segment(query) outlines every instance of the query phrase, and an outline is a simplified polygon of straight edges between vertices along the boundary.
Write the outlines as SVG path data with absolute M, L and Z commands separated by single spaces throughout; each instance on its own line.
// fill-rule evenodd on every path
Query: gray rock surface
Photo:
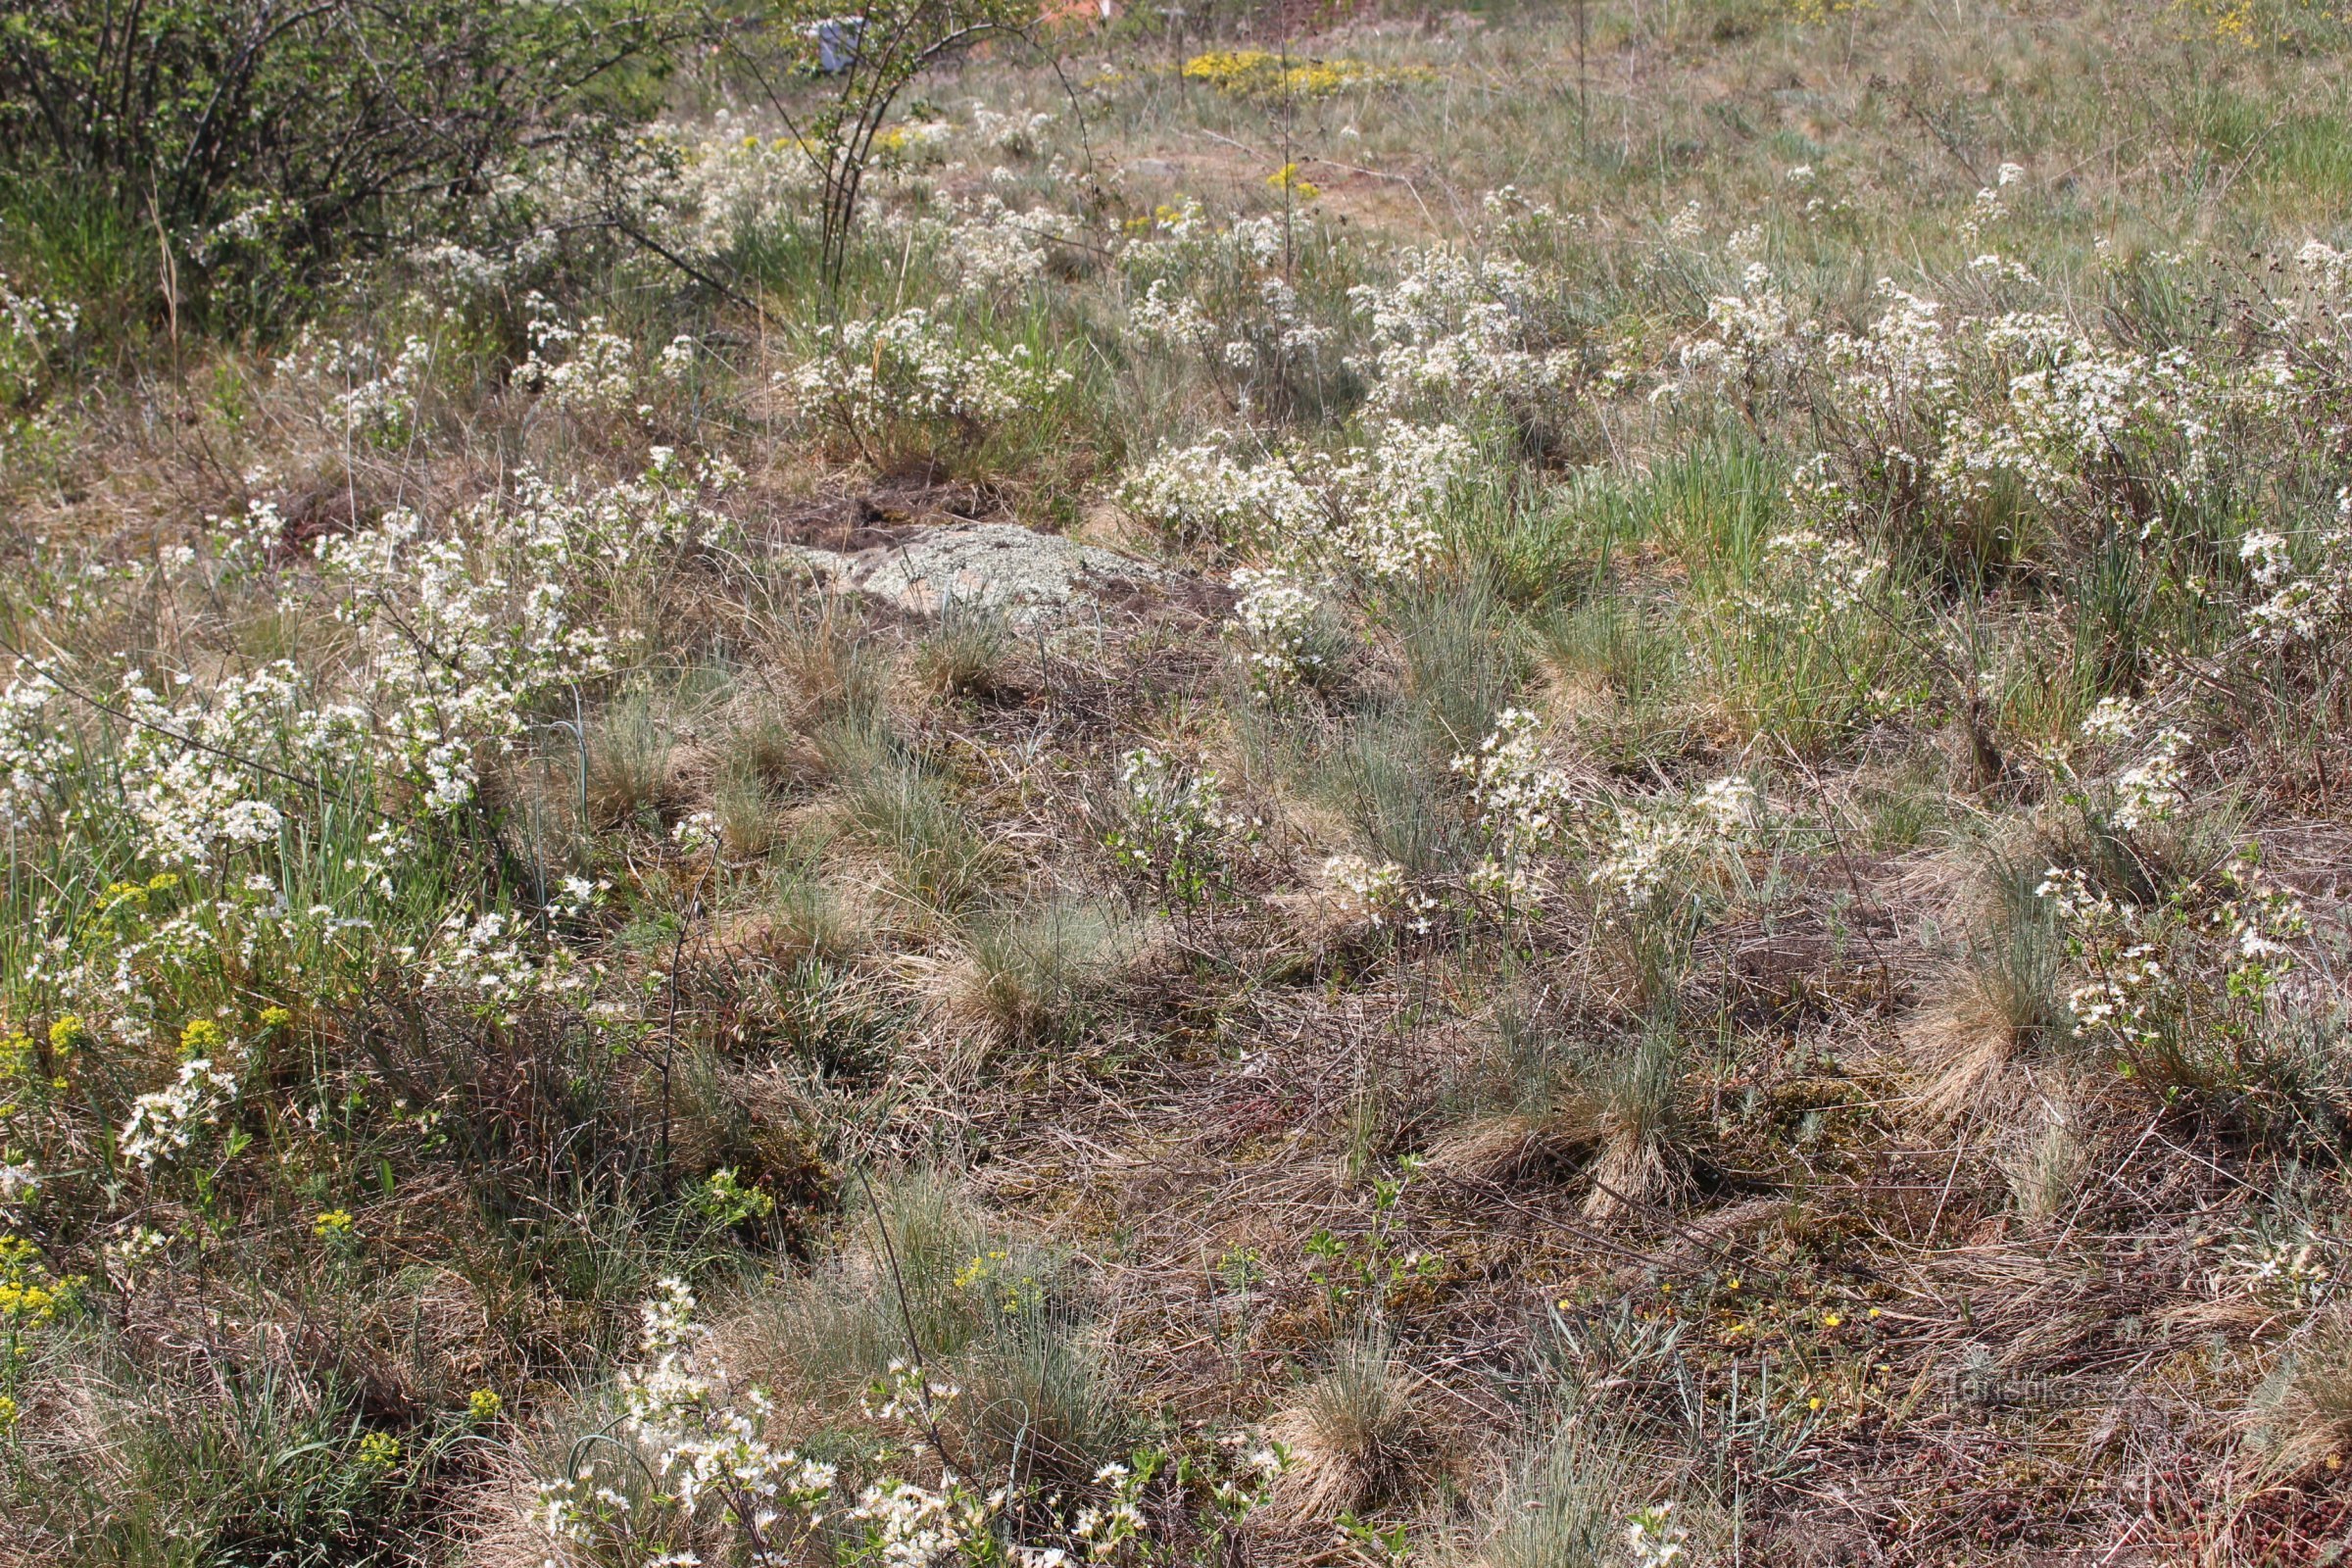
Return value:
M 914 614 L 937 615 L 952 607 L 999 612 L 1021 624 L 1093 604 L 1128 604 L 1144 592 L 1167 586 L 1182 576 L 1144 561 L 1006 522 L 960 521 L 915 530 L 910 536 L 845 552 L 805 545 L 788 546 L 827 587 L 858 591 Z

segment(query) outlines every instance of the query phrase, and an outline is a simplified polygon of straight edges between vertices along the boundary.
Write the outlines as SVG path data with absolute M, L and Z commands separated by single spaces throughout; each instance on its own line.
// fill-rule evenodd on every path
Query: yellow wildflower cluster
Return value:
M 89 1032 L 77 1015 L 67 1013 L 55 1021 L 48 1030 L 49 1061 L 45 1071 L 40 1047 L 29 1030 L 12 1028 L 0 1029 L 0 1125 L 5 1123 L 24 1107 L 26 1094 L 37 1100 L 65 1091 L 70 1083 L 63 1075 L 76 1049 L 89 1038 Z M 19 1178 L 31 1174 L 23 1151 L 0 1142 L 0 1165 L 19 1165 Z M 0 1176 L 0 1192 L 7 1191 L 8 1178 Z
M 2252 47 L 2259 41 L 2252 0 L 2186 0 L 2180 8 L 2203 24 L 2201 29 L 2215 41 Z
M 1275 189 L 1285 191 L 1300 201 L 1313 201 L 1320 193 L 1319 187 L 1303 177 L 1298 164 L 1293 162 L 1286 164 L 1268 176 L 1266 183 Z
M 368 1432 L 362 1438 L 357 1454 L 360 1467 L 387 1471 L 397 1464 L 401 1451 L 401 1444 L 397 1438 L 383 1432 Z
M 33 1075 L 37 1065 L 34 1042 L 29 1035 L 22 1031 L 13 1031 L 0 1038 L 0 1092 L 5 1092 Z
M 1289 63 L 1281 56 L 1261 49 L 1210 50 L 1186 61 L 1181 71 L 1185 79 L 1202 81 L 1221 91 L 1242 96 L 1324 97 L 1351 85 L 1376 86 L 1422 78 L 1430 74 L 1424 69 L 1386 69 L 1348 59 Z
M 469 1419 L 477 1423 L 486 1422 L 496 1417 L 503 1407 L 503 1397 L 489 1388 L 478 1388 L 468 1395 L 467 1411 Z
M 143 882 L 118 881 L 111 884 L 84 917 L 85 924 L 95 924 L 125 910 L 132 915 L 147 913 L 156 897 L 177 890 L 182 879 L 175 873 L 162 871 Z
M 313 1230 L 317 1239 L 333 1243 L 347 1242 L 355 1235 L 356 1221 L 348 1210 L 339 1207 L 319 1212 L 314 1219 Z
M 54 1320 L 63 1302 L 67 1287 L 48 1272 L 33 1242 L 21 1237 L 0 1235 L 0 1335 L 13 1337 L 26 1330 L 42 1327 Z
M 1012 1271 L 1008 1254 L 1004 1250 L 990 1250 L 972 1258 L 955 1277 L 954 1286 L 960 1291 L 987 1287 L 1004 1315 L 1017 1315 L 1026 1307 L 1037 1304 L 1041 1295 L 1038 1281 Z

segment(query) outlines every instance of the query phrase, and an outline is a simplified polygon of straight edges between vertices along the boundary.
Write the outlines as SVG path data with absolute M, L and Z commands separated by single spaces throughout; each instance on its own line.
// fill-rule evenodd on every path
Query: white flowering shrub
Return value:
M 1287 450 L 1249 464 L 1235 459 L 1220 442 L 1161 454 L 1126 475 L 1119 494 L 1129 511 L 1172 539 L 1207 543 L 1258 555 L 1271 569 L 1304 582 L 1329 580 L 1357 586 L 1402 583 L 1425 576 L 1446 553 L 1446 518 L 1476 483 L 1478 453 L 1467 433 L 1454 425 L 1386 424 L 1337 458 Z
M 791 386 L 808 415 L 869 449 L 886 447 L 911 433 L 926 439 L 975 446 L 1022 415 L 1040 412 L 1071 379 L 1067 369 L 1039 361 L 1023 343 L 1004 350 L 987 343 L 969 347 L 957 326 L 917 306 L 889 317 L 817 327 L 815 350 L 789 378 Z
M 2270 881 L 2249 850 L 2210 874 L 2185 879 L 2144 903 L 2097 882 L 2081 867 L 2051 866 L 2035 891 L 2060 926 L 2077 980 L 2068 998 L 2072 1037 L 2105 1055 L 2120 1075 L 2171 1095 L 2186 1091 L 2230 1097 L 2254 1093 L 2279 1041 L 2282 1010 L 2296 1006 L 2297 951 L 2312 929 L 2298 898 Z
M 1476 753 L 1454 757 L 1450 767 L 1468 780 L 1471 802 L 1486 849 L 1467 879 L 1471 894 L 1503 916 L 1536 909 L 1543 894 L 1543 858 L 1564 843 L 1580 802 L 1568 776 L 1548 764 L 1543 756 L 1540 719 L 1530 711 L 1516 708 L 1503 710 Z
M 445 996 L 474 1013 L 514 1025 L 522 1010 L 537 1003 L 586 995 L 591 980 L 566 948 L 547 940 L 544 933 L 511 914 L 497 910 L 472 915 L 461 910 L 447 915 L 421 953 L 415 955 L 419 990 L 428 995 Z
M 1797 321 L 1761 264 L 1749 264 L 1741 295 L 1719 297 L 1709 309 L 1709 328 L 1682 351 L 1686 369 L 1713 373 L 1749 403 L 1767 386 L 1785 386 L 1811 399 L 1826 437 L 1810 467 L 1809 515 L 1901 543 L 1934 542 L 1937 554 L 1979 572 L 2047 553 L 2053 542 L 2090 538 L 2120 514 L 2148 542 L 2202 499 L 2212 476 L 2216 438 L 2242 400 L 2237 375 L 2182 347 L 2151 352 L 2119 344 L 2104 331 L 2046 311 L 1969 316 L 1882 280 L 1880 315 L 1857 334 Z
M 740 1387 L 709 1351 L 708 1333 L 694 1319 L 696 1299 L 684 1282 L 672 1277 L 642 1307 L 638 1365 L 622 1377 L 622 1430 L 633 1451 L 619 1456 L 589 1446 L 580 1465 L 541 1487 L 540 1519 L 551 1541 L 598 1557 L 637 1562 L 656 1552 L 667 1563 L 699 1562 L 698 1549 L 737 1553 L 762 1568 L 784 1568 L 797 1562 L 833 1497 L 837 1470 L 769 1441 L 773 1402 L 758 1386 Z M 947 1554 L 944 1548 L 930 1555 L 884 1558 L 894 1562 L 932 1562 Z M 659 1486 L 649 1492 L 632 1472 L 639 1462 Z
M 37 662 L 22 662 L 0 694 L 0 825 L 12 830 L 30 827 L 63 808 L 71 799 L 64 787 L 74 759 L 74 739 L 64 720 L 68 701 L 53 675 Z
M 1238 568 L 1228 581 L 1236 594 L 1234 624 L 1245 651 L 1252 691 L 1261 699 L 1273 699 L 1317 676 L 1327 663 L 1321 632 L 1320 600 L 1291 575 L 1279 569 Z
M 1214 224 L 1196 201 L 1162 209 L 1117 252 L 1117 263 L 1129 285 L 1128 331 L 1142 351 L 1163 355 L 1175 349 L 1247 416 L 1277 416 L 1336 390 L 1348 368 L 1342 329 L 1347 320 L 1345 273 L 1330 236 L 1303 208 Z
M 648 227 L 682 254 L 714 259 L 778 229 L 788 229 L 800 222 L 819 189 L 817 168 L 805 148 L 791 137 L 732 128 L 742 122 L 729 117 L 706 132 L 675 125 L 655 126 L 651 136 L 658 154 L 641 170 L 636 196 Z
M 984 194 L 970 213 L 948 223 L 941 238 L 941 256 L 963 293 L 984 296 L 1013 292 L 1044 279 L 1053 248 L 1068 234 L 1068 220 L 1045 209 L 1014 211 L 994 194 Z
M 1628 1568 L 1670 1568 L 1686 1559 L 1688 1532 L 1671 1522 L 1671 1502 L 1642 1509 L 1634 1514 L 1625 1530 Z
M 1613 806 L 1609 834 L 1587 871 L 1586 882 L 1602 895 L 1612 919 L 1622 914 L 1651 914 L 1717 855 L 1750 842 L 1759 823 L 1760 807 L 1756 790 L 1744 779 L 1729 777 L 1712 781 L 1686 797 L 1673 796 Z
M 932 1568 L 942 1565 L 1161 1561 L 1166 1547 L 1144 1509 L 1149 1488 L 1174 1483 L 1202 1535 L 1221 1540 L 1261 1504 L 1286 1460 L 1281 1448 L 1237 1438 L 1230 1463 L 1206 1463 L 1149 1447 L 1101 1466 L 1074 1498 L 1059 1491 L 1042 1497 L 1035 1482 L 986 1485 L 964 1472 L 964 1448 L 947 1433 L 959 1430 L 963 1390 L 922 1364 L 894 1359 L 859 1403 L 871 1442 L 860 1478 L 784 1442 L 785 1410 L 763 1388 L 742 1381 L 719 1357 L 688 1285 L 670 1276 L 642 1306 L 637 1363 L 620 1375 L 616 1436 L 574 1446 L 563 1472 L 541 1483 L 536 1517 L 551 1545 L 570 1560 L 619 1565 L 735 1560 L 783 1568 L 812 1560 L 852 1562 L 874 1568 Z M 994 1281 L 999 1251 L 976 1258 L 964 1273 L 979 1285 Z M 1035 1303 L 1014 1302 L 1008 1312 L 1034 1311 Z
M 1358 856 L 1347 855 L 1327 858 L 1322 870 L 1337 896 L 1339 909 L 1348 919 L 1392 927 L 1417 937 L 1433 932 L 1445 902 L 1431 892 L 1412 885 L 1404 868 L 1395 861 L 1374 862 Z
M 318 339 L 307 328 L 292 350 L 275 364 L 278 376 L 305 381 L 321 396 L 328 426 L 353 442 L 387 450 L 402 448 L 418 436 L 421 401 L 431 381 L 438 346 L 431 337 L 410 332 L 396 351 L 388 353 L 365 339 Z
M 1724 389 L 1753 415 L 1760 397 L 1781 387 L 1808 362 L 1819 326 L 1799 313 L 1773 283 L 1769 267 L 1751 259 L 1741 269 L 1740 292 L 1714 295 L 1707 301 L 1706 331 L 1684 344 L 1679 352 L 1680 368 L 1686 380 L 1710 382 Z
M 1018 109 L 1002 113 L 975 99 L 970 105 L 972 138 L 987 149 L 1019 157 L 1031 156 L 1038 151 L 1044 134 L 1056 119 L 1052 112 Z
M 1470 803 L 1485 851 L 1464 884 L 1472 902 L 1499 918 L 1538 913 L 1568 859 L 1583 860 L 1582 884 L 1592 894 L 1596 916 L 1603 925 L 1659 916 L 1716 861 L 1755 841 L 1763 816 L 1760 797 L 1749 781 L 1737 777 L 1718 778 L 1687 794 L 1669 792 L 1650 797 L 1613 796 L 1580 788 L 1544 756 L 1542 721 L 1524 709 L 1504 710 L 1477 752 L 1456 757 L 1451 766 L 1469 783 Z
M 2249 530 L 2240 541 L 2239 557 L 2247 569 L 2255 599 L 2246 612 L 2248 635 L 2258 645 L 2290 657 L 2309 657 L 2341 645 L 2352 624 L 2352 489 L 2339 490 L 2334 516 L 2297 538 L 2267 529 Z
M 557 407 L 578 416 L 604 416 L 651 412 L 643 397 L 644 369 L 634 341 L 611 330 L 607 318 L 593 314 L 575 323 L 564 321 L 546 299 L 532 298 L 534 314 L 527 326 L 532 350 L 514 374 L 517 384 L 538 394 Z
M 119 1153 L 125 1162 L 145 1172 L 189 1152 L 201 1136 L 218 1129 L 239 1087 L 235 1075 L 217 1066 L 210 1056 L 198 1055 L 182 1060 L 171 1085 L 137 1097 L 118 1136 Z
M 1372 386 L 1372 407 L 1396 416 L 1439 410 L 1455 416 L 1465 408 L 1487 405 L 1531 422 L 1547 416 L 1552 403 L 1574 392 L 1582 366 L 1578 354 L 1554 344 L 1543 321 L 1537 277 L 1528 267 L 1506 256 L 1471 256 L 1442 246 L 1399 255 L 1396 278 L 1351 290 L 1350 303 L 1369 327 L 1370 352 L 1354 363 Z
M 22 405 L 32 400 L 48 380 L 60 356 L 74 338 L 79 326 L 79 308 L 68 302 L 54 301 L 21 290 L 6 273 L 0 273 L 0 405 Z
M 484 757 L 512 751 L 533 702 L 609 670 L 616 636 L 583 619 L 598 600 L 657 574 L 678 555 L 723 533 L 726 525 L 702 501 L 702 486 L 715 475 L 692 475 L 668 450 L 657 448 L 643 478 L 609 487 L 558 486 L 525 469 L 510 495 L 487 497 L 432 530 L 414 513 L 395 512 L 366 531 L 319 540 L 316 564 L 327 586 L 341 595 L 336 612 L 361 637 L 368 655 L 364 698 L 390 763 L 412 780 L 434 811 L 454 811 L 473 800 Z
M 2089 786 L 2082 799 L 2098 812 L 2108 829 L 2128 840 L 2137 838 L 2144 846 L 2149 831 L 2173 820 L 2187 803 L 2185 760 L 2192 754 L 2192 739 L 2179 724 L 2166 723 L 2149 730 L 2143 705 L 2130 698 L 2112 697 L 2101 700 L 2078 726 L 2078 739 L 2098 756 L 2061 747 L 2050 757 L 2058 776 Z
M 1116 864 L 1147 882 L 1160 907 L 1171 912 L 1195 910 L 1219 897 L 1230 884 L 1230 850 L 1251 825 L 1226 808 L 1222 779 L 1214 771 L 1185 765 L 1147 746 L 1126 752 L 1119 764 L 1121 825 L 1104 839 Z

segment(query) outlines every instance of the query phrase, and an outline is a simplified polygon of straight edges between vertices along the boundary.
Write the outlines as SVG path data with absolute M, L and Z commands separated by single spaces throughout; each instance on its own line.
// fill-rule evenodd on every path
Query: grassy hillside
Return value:
M 0 1564 L 2329 1564 L 2352 1543 L 2352 18 L 2330 0 L 1592 0 L 1591 5 L 1137 16 L 985 41 L 918 74 L 879 128 L 845 249 L 829 251 L 807 134 L 831 83 L 635 19 L 627 94 L 662 118 L 544 135 L 473 55 L 490 172 L 298 225 L 258 165 L 152 222 L 42 165 L 0 198 Z M 985 570 L 904 581 L 974 524 L 1011 524 L 1102 551 L 1065 603 L 993 603 Z

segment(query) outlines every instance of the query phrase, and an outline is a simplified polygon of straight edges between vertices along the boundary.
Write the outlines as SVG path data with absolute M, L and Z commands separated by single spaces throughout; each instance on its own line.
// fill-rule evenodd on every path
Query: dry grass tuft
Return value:
M 2292 1476 L 2322 1465 L 2340 1466 L 2352 1453 L 2352 1327 L 2339 1312 L 2332 1319 L 2314 1324 L 2284 1353 L 2278 1369 L 2256 1397 L 2252 1433 L 2260 1441 L 2265 1468 L 2274 1475 Z
M 1392 1340 L 1381 1330 L 1369 1330 L 1339 1342 L 1326 1368 L 1272 1419 L 1271 1428 L 1290 1447 L 1294 1461 L 1280 1482 L 1279 1501 L 1300 1518 L 1327 1519 L 1395 1498 L 1430 1458 L 1432 1440 L 1415 1396 L 1416 1376 L 1396 1357 Z
M 963 958 L 946 971 L 950 1006 L 957 1016 L 991 1028 L 1005 1045 L 1034 1045 L 1060 1035 L 1075 1022 L 1078 1006 L 1112 978 L 1137 951 L 1137 933 L 1130 923 L 1101 904 L 1071 899 L 1049 899 L 1040 905 L 981 914 L 965 926 Z
M 1588 1216 L 1606 1219 L 1654 1205 L 1671 1198 L 1685 1180 L 1688 1159 L 1676 1143 L 1681 1064 L 1680 1039 L 1671 1017 L 1654 1019 L 1636 1044 L 1600 1072 L 1595 1085 L 1595 1123 L 1600 1146 L 1591 1171 L 1592 1190 L 1584 1208 Z
M 1432 1172 L 1465 1181 L 1508 1185 L 1566 1176 L 1590 1158 L 1604 1143 L 1602 1112 L 1596 1104 L 1583 1096 L 1568 1094 L 1541 1112 L 1511 1111 L 1478 1117 L 1444 1132 L 1430 1144 L 1427 1153 Z

